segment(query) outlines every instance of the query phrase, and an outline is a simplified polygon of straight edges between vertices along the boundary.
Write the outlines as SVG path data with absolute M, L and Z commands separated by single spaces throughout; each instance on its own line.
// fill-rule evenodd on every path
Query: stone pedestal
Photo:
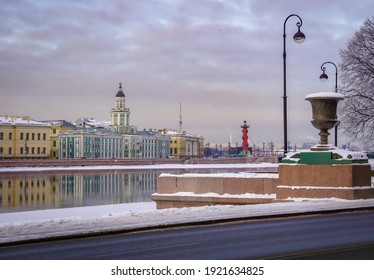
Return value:
M 328 198 L 353 199 L 363 199 L 374 198 L 374 189 L 371 185 L 371 169 L 369 164 L 280 164 L 279 169 L 279 184 L 276 191 L 277 199 Z

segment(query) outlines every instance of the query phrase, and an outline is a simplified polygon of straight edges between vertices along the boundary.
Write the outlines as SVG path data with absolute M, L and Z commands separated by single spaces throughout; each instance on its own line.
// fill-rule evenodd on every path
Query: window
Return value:
M 3 132 L 0 132 L 0 140 L 3 140 L 4 137 Z
M 20 133 L 20 140 L 23 140 L 24 136 L 24 134 L 22 133 Z
M 9 148 L 8 150 L 8 154 L 11 155 L 12 155 L 12 148 Z
M 3 153 L 3 147 L 0 147 L 0 155 L 4 154 Z
M 26 140 L 29 140 L 29 133 L 26 133 Z
M 43 140 L 46 140 L 46 133 L 43 133 Z
M 9 133 L 9 140 L 12 140 L 12 133 Z
M 23 149 L 24 151 L 23 147 L 20 147 L 20 154 L 23 154 Z
M 35 133 L 32 133 L 32 140 L 35 140 Z
M 39 132 L 37 135 L 37 140 L 41 140 L 41 134 Z M 21 140 L 22 140 L 22 139 L 21 138 Z

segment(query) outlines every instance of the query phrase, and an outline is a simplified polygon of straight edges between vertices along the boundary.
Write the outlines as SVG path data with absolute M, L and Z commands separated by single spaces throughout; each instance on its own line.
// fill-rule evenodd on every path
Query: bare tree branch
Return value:
M 340 105 L 341 126 L 348 135 L 357 140 L 367 145 L 374 146 L 374 18 L 372 19 L 367 19 L 361 27 L 349 41 L 345 49 L 339 51 L 342 59 L 340 66 L 341 91 L 345 95 L 345 99 Z

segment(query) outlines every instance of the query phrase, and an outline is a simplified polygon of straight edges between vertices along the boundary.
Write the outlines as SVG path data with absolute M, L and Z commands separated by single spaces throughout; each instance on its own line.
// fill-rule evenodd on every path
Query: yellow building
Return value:
M 185 131 L 181 132 L 176 130 L 172 130 L 164 129 L 162 132 L 170 136 L 170 157 L 180 158 L 203 157 L 204 147 L 204 137 L 189 134 Z
M 51 158 L 51 125 L 45 123 L 34 121 L 27 117 L 7 117 L 0 117 L 0 159 L 29 158 Z
M 42 121 L 42 122 L 50 125 L 51 127 L 51 131 L 50 138 L 51 144 L 50 157 L 54 159 L 60 158 L 59 157 L 59 152 L 58 154 L 59 149 L 58 144 L 59 143 L 58 136 L 59 136 L 61 132 L 72 130 L 76 128 L 76 126 L 64 120 L 49 120 L 45 121 Z

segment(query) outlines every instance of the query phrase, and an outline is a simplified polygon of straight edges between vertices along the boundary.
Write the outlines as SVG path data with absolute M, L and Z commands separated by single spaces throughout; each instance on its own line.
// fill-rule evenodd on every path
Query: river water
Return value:
M 156 191 L 157 177 L 163 172 L 159 170 L 150 170 L 128 171 L 124 170 L 96 171 L 84 171 L 35 172 L 20 172 L 4 174 L 0 173 L 0 213 L 48 209 L 116 204 L 142 202 L 151 202 L 150 195 Z M 223 172 L 223 170 L 207 169 L 197 171 L 206 173 Z M 177 174 L 191 172 L 193 170 L 173 170 L 167 172 Z
M 127 171 L 110 171 L 106 172 L 98 171 L 91 172 L 57 173 L 39 173 L 41 172 L 30 173 L 0 174 L 0 213 L 45 209 L 90 206 L 138 202 L 150 202 L 150 195 L 156 191 L 157 176 L 162 172 L 152 171 L 126 172 Z

